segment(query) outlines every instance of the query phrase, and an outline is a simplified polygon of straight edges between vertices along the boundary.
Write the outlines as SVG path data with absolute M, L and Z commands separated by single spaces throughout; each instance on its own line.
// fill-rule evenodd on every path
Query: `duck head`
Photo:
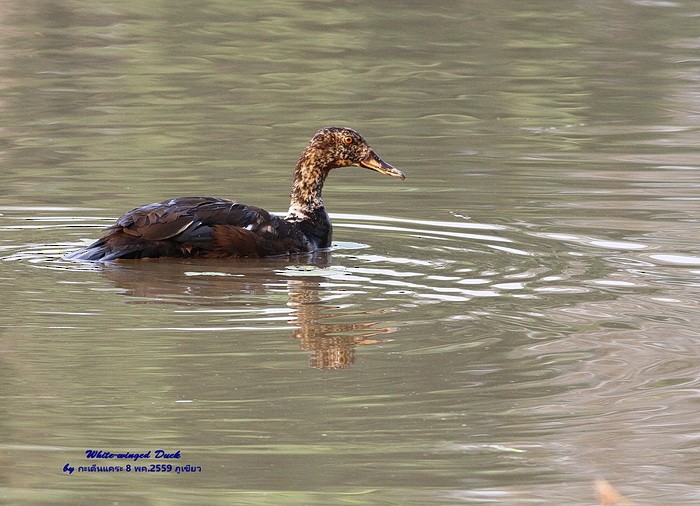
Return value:
M 302 155 L 306 160 L 307 164 L 322 167 L 325 172 L 329 171 L 334 168 L 349 166 L 359 166 L 387 175 L 405 179 L 405 174 L 380 158 L 359 133 L 352 129 L 341 127 L 326 127 L 316 133 Z
M 360 134 L 350 128 L 332 127 L 326 127 L 317 132 L 303 151 L 295 169 L 291 195 L 290 207 L 285 219 L 289 221 L 300 221 L 314 218 L 316 211 L 324 208 L 321 192 L 326 178 L 330 171 L 335 168 L 356 165 L 387 175 L 405 179 L 404 173 L 382 160 L 365 141 Z

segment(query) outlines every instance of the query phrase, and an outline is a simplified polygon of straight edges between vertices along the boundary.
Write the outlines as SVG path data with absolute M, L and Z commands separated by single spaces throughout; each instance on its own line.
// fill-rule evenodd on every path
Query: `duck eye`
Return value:
M 346 145 L 349 145 L 353 143 L 354 141 L 353 137 L 351 136 L 345 136 L 342 138 L 342 142 Z

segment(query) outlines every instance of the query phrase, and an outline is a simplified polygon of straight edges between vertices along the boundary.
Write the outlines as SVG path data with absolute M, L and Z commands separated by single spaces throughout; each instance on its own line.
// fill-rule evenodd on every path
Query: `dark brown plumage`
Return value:
M 182 197 L 139 207 L 128 212 L 119 218 L 116 224 L 108 228 L 106 234 L 87 248 L 69 255 L 72 260 L 101 261 L 163 257 L 198 257 L 209 258 L 232 257 L 259 257 L 310 252 L 330 247 L 332 227 L 321 197 L 322 188 L 328 173 L 334 168 L 356 165 L 404 180 L 403 173 L 381 159 L 356 131 L 348 128 L 328 127 L 316 133 L 302 153 L 295 169 L 289 211 L 284 218 L 273 215 L 262 209 L 228 200 L 209 197 Z

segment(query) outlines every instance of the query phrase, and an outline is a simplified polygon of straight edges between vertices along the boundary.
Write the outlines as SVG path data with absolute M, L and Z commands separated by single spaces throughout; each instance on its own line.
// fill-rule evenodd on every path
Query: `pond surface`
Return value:
M 222 504 L 347 503 L 595 504 L 594 480 L 604 478 L 637 504 L 700 504 L 700 476 L 697 471 L 700 308 L 699 4 L 690 1 L 558 2 L 229 2 L 221 0 L 159 3 L 55 0 L 0 3 L 0 158 L 4 178 L 0 193 L 0 499 L 14 503 Z M 332 123 L 358 128 L 382 157 L 408 174 L 404 183 L 356 167 L 333 171 L 323 192 L 335 228 L 332 252 L 281 260 L 118 262 L 100 265 L 70 262 L 62 256 L 92 241 L 121 213 L 142 204 L 190 194 L 230 197 L 277 212 L 286 211 L 293 164 L 315 130 Z M 86 451 L 151 453 L 149 459 L 88 458 Z M 84 471 L 93 466 L 124 466 L 124 471 Z M 158 448 L 181 458 L 155 459 Z

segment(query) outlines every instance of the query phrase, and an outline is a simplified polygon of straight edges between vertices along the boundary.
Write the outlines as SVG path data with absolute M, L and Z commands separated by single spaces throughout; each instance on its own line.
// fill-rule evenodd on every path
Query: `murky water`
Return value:
M 691 2 L 259 2 L 90 3 L 58 1 L 0 3 L 0 160 L 4 172 L 0 196 L 0 402 L 0 498 L 9 502 L 96 503 L 355 503 L 594 504 L 593 480 L 603 477 L 638 504 L 699 504 L 700 482 L 697 471 L 700 299 L 700 186 L 698 145 L 698 4 Z M 122 262 L 103 266 L 63 261 L 62 255 L 86 244 L 126 209 L 178 195 L 216 195 L 285 212 L 293 164 L 313 132 L 329 124 L 349 125 L 361 131 L 381 156 L 407 173 L 404 183 L 353 167 L 332 173 L 324 194 L 335 228 L 333 252 L 287 260 Z M 150 453 L 150 459 L 88 459 L 85 450 Z M 130 471 L 85 472 L 92 466 L 131 466 Z M 180 453 L 180 459 L 155 459 L 156 449 Z

